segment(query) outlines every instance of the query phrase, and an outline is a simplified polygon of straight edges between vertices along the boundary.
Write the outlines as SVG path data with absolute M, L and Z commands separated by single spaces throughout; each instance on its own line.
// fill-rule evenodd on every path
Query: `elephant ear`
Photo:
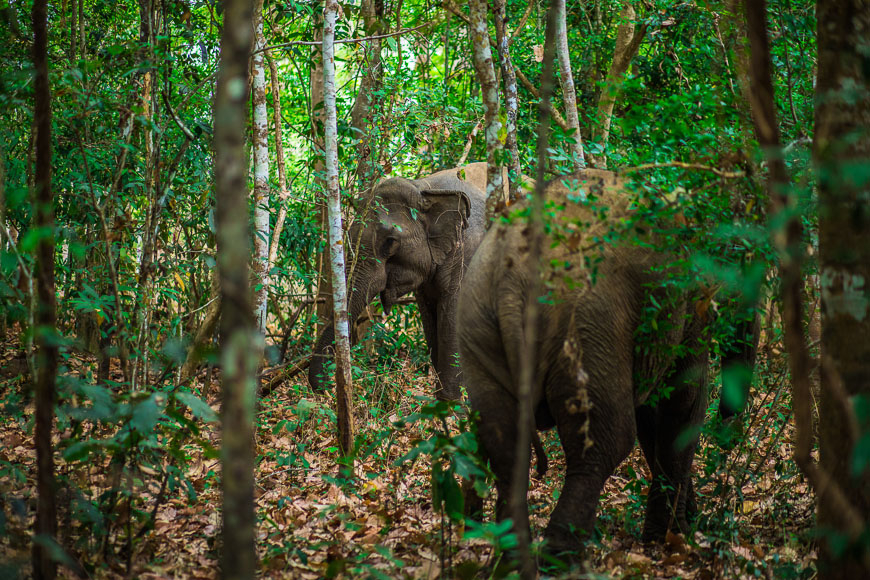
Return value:
M 434 261 L 439 265 L 445 261 L 450 253 L 460 247 L 463 239 L 463 233 L 468 224 L 471 211 L 471 205 L 469 197 L 464 191 L 458 190 L 426 189 L 421 191 L 422 199 L 422 209 L 426 217 L 428 233 L 428 240 Z

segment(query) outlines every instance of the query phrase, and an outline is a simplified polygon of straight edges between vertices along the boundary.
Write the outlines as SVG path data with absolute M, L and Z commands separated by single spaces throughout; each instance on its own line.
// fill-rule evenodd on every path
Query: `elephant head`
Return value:
M 440 268 L 451 267 L 463 243 L 463 236 L 469 222 L 472 204 L 460 181 L 454 178 L 445 185 L 455 184 L 455 188 L 443 190 L 444 180 L 390 178 L 378 184 L 373 190 L 370 201 L 350 230 L 347 270 L 352 272 L 349 281 L 348 313 L 351 324 L 375 297 L 379 295 L 384 310 L 388 311 L 398 298 L 419 288 L 433 278 Z M 309 368 L 309 382 L 315 391 L 326 387 L 324 366 L 334 339 L 334 326 L 330 320 L 317 342 Z

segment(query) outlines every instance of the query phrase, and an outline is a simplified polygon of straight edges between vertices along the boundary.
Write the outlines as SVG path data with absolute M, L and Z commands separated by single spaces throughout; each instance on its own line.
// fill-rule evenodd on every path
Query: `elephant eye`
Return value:
M 381 253 L 380 251 L 382 257 L 388 258 L 394 254 L 398 247 L 399 243 L 398 239 L 392 236 L 388 236 L 383 242 L 381 246 Z

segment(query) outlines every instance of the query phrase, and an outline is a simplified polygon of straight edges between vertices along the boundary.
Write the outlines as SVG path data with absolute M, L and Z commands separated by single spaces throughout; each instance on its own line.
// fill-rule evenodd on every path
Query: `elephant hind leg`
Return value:
M 577 410 L 576 406 L 566 404 L 570 399 L 565 388 L 549 389 L 548 396 L 552 393 L 551 406 L 558 426 L 558 433 L 566 456 L 566 477 L 560 496 L 545 533 L 549 552 L 556 554 L 580 552 L 583 544 L 594 532 L 598 501 L 606 480 L 631 451 L 635 438 L 635 426 L 632 406 L 624 404 L 625 400 L 631 400 L 630 372 L 618 377 L 613 371 L 606 374 L 594 371 L 594 365 L 589 365 L 591 379 L 588 388 L 590 404 L 587 410 Z M 565 380 L 564 385 L 572 384 Z
M 691 478 L 691 469 L 706 406 L 706 353 L 684 358 L 675 365 L 676 370 L 667 382 L 674 388 L 669 398 L 658 401 L 654 408 L 639 409 L 637 414 L 640 439 L 652 474 L 647 502 L 643 534 L 644 541 L 663 540 L 668 531 L 684 533 L 688 531 L 688 520 L 697 510 Z
M 468 385 L 471 407 L 478 414 L 476 425 L 481 457 L 489 463 L 495 479 L 497 493 L 496 508 L 497 519 L 502 520 L 510 517 L 508 507 L 515 455 L 518 415 L 517 402 L 500 383 L 487 370 L 483 365 L 476 364 L 472 353 L 465 351 L 463 355 L 463 369 L 464 379 Z

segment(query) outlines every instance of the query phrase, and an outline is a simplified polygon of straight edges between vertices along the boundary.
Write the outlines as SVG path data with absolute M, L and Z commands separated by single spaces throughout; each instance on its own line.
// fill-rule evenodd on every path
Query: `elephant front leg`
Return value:
M 440 301 L 435 309 L 436 320 L 433 341 L 430 345 L 432 356 L 439 382 L 435 392 L 436 397 L 441 400 L 455 401 L 460 399 L 460 381 L 459 350 L 456 318 L 457 300 L 455 295 Z

